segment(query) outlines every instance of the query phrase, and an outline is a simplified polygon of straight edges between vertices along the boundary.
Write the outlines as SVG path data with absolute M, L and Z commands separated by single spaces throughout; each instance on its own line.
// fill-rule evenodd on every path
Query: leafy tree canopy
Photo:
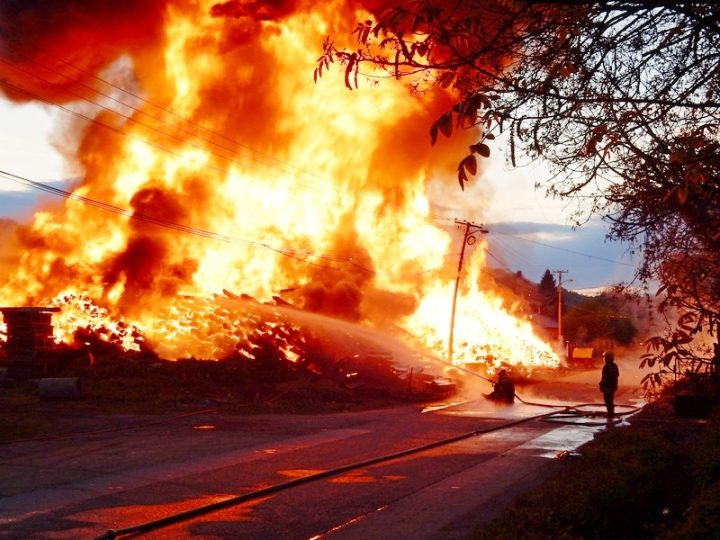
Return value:
M 548 268 L 546 270 L 540 280 L 538 288 L 543 297 L 553 297 L 556 293 L 557 289 L 557 285 L 554 277 Z
M 574 218 L 578 225 L 597 212 L 610 222 L 610 237 L 635 243 L 643 256 L 638 278 L 661 280 L 667 305 L 681 310 L 681 334 L 653 341 L 658 361 L 667 366 L 669 349 L 686 346 L 698 333 L 713 332 L 720 318 L 720 116 L 720 5 L 714 2 L 626 1 L 415 0 L 397 5 L 356 26 L 357 50 L 338 50 L 330 37 L 325 42 L 315 75 L 335 62 L 344 66 L 346 87 L 357 88 L 361 74 L 376 68 L 397 79 L 405 79 L 414 93 L 437 91 L 451 92 L 457 103 L 429 127 L 430 142 L 464 128 L 476 128 L 479 137 L 458 164 L 458 180 L 462 188 L 477 171 L 478 159 L 489 156 L 495 135 L 503 132 L 508 140 L 508 158 L 514 165 L 521 159 L 545 159 L 554 174 L 544 185 L 549 195 L 576 198 L 583 203 Z M 687 353 L 695 360 L 706 361 L 702 353 Z
M 567 311 L 564 323 L 566 337 L 571 341 L 582 344 L 589 343 L 601 339 L 611 339 L 623 345 L 629 345 L 637 335 L 638 331 L 632 319 L 628 316 L 626 311 L 621 309 L 618 303 L 608 296 L 602 295 L 587 298 Z
M 538 285 L 538 291 L 543 302 L 541 307 L 541 311 L 544 315 L 555 316 L 557 312 L 556 302 L 557 292 L 557 284 L 553 275 L 548 268 L 546 269 Z

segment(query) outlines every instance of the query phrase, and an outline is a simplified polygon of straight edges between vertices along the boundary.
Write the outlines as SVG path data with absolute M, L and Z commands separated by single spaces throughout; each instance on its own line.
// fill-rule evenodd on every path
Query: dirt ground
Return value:
M 390 406 L 403 401 L 402 397 L 370 389 L 347 389 L 313 373 L 281 363 L 261 363 L 244 360 L 230 360 L 219 362 L 195 360 L 164 361 L 151 357 L 129 354 L 93 355 L 92 364 L 84 354 L 66 365 L 51 377 L 77 382 L 79 389 L 76 395 L 64 398 L 41 397 L 40 378 L 20 381 L 0 377 L 0 443 L 81 431 L 103 429 L 116 423 L 118 415 L 186 414 L 211 409 L 226 413 L 245 414 L 286 413 L 310 414 L 365 410 Z

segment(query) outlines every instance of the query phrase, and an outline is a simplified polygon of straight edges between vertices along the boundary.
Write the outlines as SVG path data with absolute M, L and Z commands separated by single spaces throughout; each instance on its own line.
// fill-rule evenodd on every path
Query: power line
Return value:
M 533 266 L 531 259 L 517 250 L 508 243 L 508 241 L 504 241 L 501 238 L 493 236 L 492 241 L 497 243 L 497 245 L 500 249 L 502 254 L 507 257 L 511 257 L 519 265 L 527 266 L 528 267 Z
M 213 232 L 172 222 L 116 206 L 94 199 L 76 194 L 5 171 L 0 170 L 0 175 L 8 179 L 51 194 L 101 209 L 108 212 L 181 232 L 237 245 L 243 245 L 253 248 L 263 248 L 310 265 L 344 272 L 346 268 L 317 263 L 307 259 L 311 258 L 322 259 L 330 262 L 343 263 L 354 267 L 370 275 L 380 276 L 381 274 L 356 262 L 352 256 L 328 254 L 294 248 L 273 246 L 266 243 L 234 237 Z M 440 270 L 439 268 L 432 268 L 415 274 L 419 276 Z M 450 253 L 445 256 L 450 257 L 457 254 Z
M 0 80 L 0 86 L 5 86 L 26 94 L 39 101 L 46 103 L 87 121 L 101 126 L 122 136 L 132 139 L 159 150 L 170 154 L 184 160 L 194 162 L 203 167 L 210 169 L 215 170 L 224 174 L 229 174 L 228 170 L 205 162 L 191 156 L 178 152 L 129 133 L 117 127 L 64 106 L 46 99 L 31 91 L 4 80 Z M 243 180 L 255 183 L 259 183 L 256 179 L 242 177 Z M 337 193 L 343 193 L 338 188 Z
M 215 146 L 240 157 L 247 158 L 264 166 L 285 172 L 287 171 L 252 157 L 241 154 L 235 150 L 210 139 L 201 136 L 177 124 L 162 119 L 114 97 L 67 75 L 53 68 L 48 67 L 21 55 L 37 66 L 56 74 L 98 95 L 108 99 L 141 115 L 180 131 L 194 138 Z M 96 78 L 109 85 L 168 114 L 172 114 L 185 122 L 205 130 L 236 145 L 302 173 L 330 183 L 326 179 L 245 145 L 218 132 L 210 130 L 198 123 L 180 116 L 133 93 L 127 91 L 102 79 Z M 209 152 L 219 158 L 235 163 L 238 163 L 229 157 L 197 145 L 184 138 L 172 134 L 150 125 L 80 94 L 68 88 L 67 91 L 82 100 L 101 109 L 111 112 L 133 123 L 144 127 L 175 140 Z M 47 84 L 59 87 L 59 85 L 45 78 L 38 74 L 0 59 L 0 62 L 20 72 L 37 79 Z M 90 73 L 80 70 L 84 73 Z
M 37 66 L 57 74 L 95 93 L 143 115 L 183 132 L 197 139 L 222 149 L 236 156 L 248 159 L 264 167 L 290 175 L 310 189 L 318 190 L 329 188 L 344 197 L 350 197 L 346 190 L 341 189 L 328 179 L 246 145 L 219 132 L 212 130 L 193 120 L 184 117 L 155 103 L 65 61 L 36 48 L 40 52 L 118 90 L 181 120 L 256 154 L 282 165 L 285 169 L 265 162 L 255 157 L 244 155 L 235 150 L 192 132 L 178 125 L 159 118 L 83 83 L 55 69 L 39 63 L 20 53 L 18 54 Z M 201 166 L 213 169 L 228 174 L 229 170 L 215 166 L 148 141 L 142 138 L 46 99 L 31 91 L 6 81 L 0 81 L 0 83 L 13 88 L 50 105 L 57 107 L 64 111 L 158 149 L 186 160 L 194 161 Z M 115 114 L 135 124 L 139 125 L 175 140 L 211 154 L 230 163 L 241 164 L 234 159 L 193 143 L 182 137 L 169 133 L 88 98 L 72 90 L 66 90 L 91 105 Z M 0 62 L 20 72 L 37 79 L 51 86 L 60 87 L 58 84 L 28 70 L 19 67 L 0 59 Z M 324 182 L 324 188 L 302 179 L 302 175 Z M 386 204 L 395 208 L 402 208 L 397 204 L 390 202 Z M 355 193 L 351 196 L 365 198 L 363 194 Z M 242 178 L 247 181 L 256 182 L 252 179 Z M 288 171 L 288 168 L 297 172 Z
M 38 52 L 74 69 L 181 120 L 259 155 L 272 160 L 284 166 L 326 182 L 329 186 L 342 195 L 346 195 L 345 191 L 339 189 L 329 181 L 313 173 L 252 148 L 192 120 L 184 117 L 172 111 L 95 75 L 71 63 L 36 48 Z M 229 175 L 228 169 L 215 166 L 131 134 L 126 131 L 44 98 L 35 93 L 7 81 L 0 81 L 2 85 L 15 89 L 43 102 L 58 108 L 66 112 L 142 143 L 180 158 L 196 162 L 201 166 L 209 168 Z M 289 172 L 252 157 L 241 154 L 234 150 L 190 131 L 178 125 L 161 119 L 85 84 L 53 68 L 40 64 L 25 55 L 21 55 L 37 66 L 57 74 L 99 95 L 109 99 L 140 114 L 179 130 L 195 138 L 223 149 L 237 156 L 249 159 L 265 167 L 284 172 Z M 140 121 L 132 117 L 98 103 L 71 90 L 67 91 L 90 104 L 113 113 L 127 120 L 182 143 L 190 145 L 231 163 L 239 164 L 235 159 L 195 144 L 187 140 Z M 543 243 L 507 233 L 495 232 L 502 235 L 573 254 L 593 259 L 632 267 L 634 265 Z M 57 87 L 58 85 L 30 71 L 20 68 L 5 61 L 0 61 L 20 72 Z M 450 218 L 432 216 L 432 220 L 452 222 Z M 243 177 L 243 180 L 256 182 L 252 179 Z
M 494 259 L 506 270 L 511 273 L 515 272 L 507 266 L 501 259 L 492 253 L 489 249 L 485 248 L 484 250 L 490 257 Z
M 135 93 L 98 76 L 74 64 L 38 48 L 34 47 L 36 51 L 48 57 L 74 69 L 81 73 L 101 82 L 165 113 L 226 141 L 236 145 L 286 166 L 292 167 L 298 171 L 321 180 L 328 180 L 315 173 L 306 170 L 244 144 L 237 140 L 229 137 L 194 120 L 183 116 L 170 109 L 157 104 Z M 21 55 L 36 65 L 52 71 L 80 85 L 149 117 L 182 130 L 196 137 L 201 138 L 196 134 L 192 133 L 175 124 L 168 122 L 130 105 L 120 101 L 59 71 L 34 61 L 25 55 Z M 237 154 L 237 152 L 208 139 L 200 138 L 215 145 Z
M 190 119 L 185 118 L 138 95 L 90 73 L 68 62 L 43 52 L 39 51 L 47 56 L 90 76 L 97 80 L 181 120 L 253 152 L 299 172 L 323 180 L 319 175 L 314 174 L 243 144 Z M 203 166 L 228 174 L 227 169 L 206 163 L 131 134 L 121 129 L 41 97 L 35 93 L 7 81 L 0 81 L 2 85 L 12 88 L 71 114 L 142 143 L 186 160 L 194 161 Z M 265 167 L 287 172 L 255 158 L 243 155 L 232 149 L 190 131 L 178 125 L 152 115 L 95 88 L 89 86 L 55 69 L 30 60 L 33 64 L 58 74 L 75 83 L 136 112 L 181 131 L 200 140 L 216 146 L 241 157 L 250 159 Z M 127 120 L 175 140 L 203 150 L 231 163 L 238 163 L 234 159 L 194 144 L 186 139 L 162 130 L 85 97 L 69 89 L 69 92 L 90 104 L 113 113 Z M 629 266 L 633 265 L 551 245 L 504 233 L 496 233 L 550 248 L 598 260 Z M 57 87 L 58 85 L 36 74 L 0 60 L 2 62 L 25 74 Z M 374 271 L 367 269 L 347 258 L 339 258 L 365 271 L 374 273 Z M 431 219 L 442 221 L 453 221 L 448 218 L 435 217 Z M 322 255 L 309 252 L 307 256 L 325 257 Z M 105 204 L 95 200 L 95 206 Z M 65 192 L 73 198 L 78 196 Z M 340 193 L 346 194 L 332 185 Z M 253 179 L 243 178 L 248 181 L 254 181 Z M 270 249 L 275 249 L 266 245 Z
M 285 247 L 277 247 L 266 243 L 234 237 L 180 224 L 106 203 L 101 201 L 73 193 L 22 177 L 9 172 L 0 170 L 0 174 L 6 178 L 66 199 L 73 200 L 95 207 L 108 212 L 176 231 L 233 244 L 256 248 L 268 249 L 284 256 L 295 259 L 308 264 L 342 272 L 346 269 L 335 266 L 326 265 L 307 260 L 312 257 L 340 263 L 347 263 L 367 273 L 376 274 L 375 270 L 370 270 L 355 262 L 352 257 L 331 255 Z
M 25 94 L 37 100 L 58 108 L 77 117 L 87 121 L 101 126 L 120 135 L 127 137 L 164 152 L 166 152 L 186 161 L 192 161 L 204 167 L 212 169 L 225 174 L 230 172 L 226 169 L 208 164 L 198 159 L 187 155 L 164 147 L 156 143 L 151 142 L 111 125 L 91 117 L 62 105 L 46 99 L 33 92 L 9 82 L 5 80 L 0 80 L 0 85 L 10 88 Z M 249 179 L 244 180 L 255 182 L 255 180 Z
M 577 251 L 559 247 L 521 237 L 521 236 L 498 232 L 493 233 L 496 234 L 501 235 L 549 248 L 593 259 L 631 267 L 636 267 L 632 264 L 597 256 Z
M 228 174 L 228 169 L 207 164 L 203 161 L 185 155 L 167 148 L 157 143 L 153 143 L 135 135 L 129 133 L 125 130 L 107 124 L 101 121 L 49 100 L 45 99 L 33 92 L 6 81 L 0 81 L 4 85 L 23 92 L 37 99 L 81 118 L 89 122 L 103 126 L 115 132 L 176 156 L 193 161 L 204 167 L 207 167 Z M 194 143 L 186 139 L 145 123 L 131 116 L 101 104 L 72 90 L 67 91 L 85 102 L 98 108 L 112 113 L 132 123 L 146 128 L 175 141 L 209 153 L 232 164 L 241 165 L 236 159 L 221 154 L 213 150 Z M 233 150 L 191 133 L 176 125 L 163 122 L 174 128 L 179 129 L 200 140 L 224 149 L 239 157 L 246 158 L 258 164 L 284 173 L 289 173 L 251 156 L 246 156 L 238 153 Z M 0 59 L 0 63 L 7 65 L 20 72 L 28 75 L 50 85 L 58 86 L 57 84 L 27 70 L 20 68 Z M 122 102 L 118 102 L 139 114 L 144 112 Z M 110 99 L 115 98 L 91 89 L 99 94 Z M 334 188 L 339 194 L 345 194 L 340 189 Z M 314 189 L 319 187 L 302 182 Z

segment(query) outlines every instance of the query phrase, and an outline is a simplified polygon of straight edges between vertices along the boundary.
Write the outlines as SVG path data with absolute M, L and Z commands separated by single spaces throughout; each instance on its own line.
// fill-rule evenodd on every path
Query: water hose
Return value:
M 349 464 L 295 479 L 213 503 L 144 523 L 120 529 L 111 529 L 92 540 L 113 540 L 123 536 L 140 534 L 163 527 L 202 516 L 212 512 L 228 508 L 308 483 L 342 474 L 354 470 L 401 458 L 407 456 L 454 443 L 473 437 L 509 428 L 555 414 L 557 411 L 533 416 L 487 428 L 476 430 L 408 449 Z

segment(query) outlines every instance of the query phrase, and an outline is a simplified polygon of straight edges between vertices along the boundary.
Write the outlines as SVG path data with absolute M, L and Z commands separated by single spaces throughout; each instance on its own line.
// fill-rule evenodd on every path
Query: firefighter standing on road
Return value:
M 610 350 L 602 354 L 605 362 L 602 369 L 601 379 L 599 384 L 600 390 L 603 394 L 604 400 L 607 410 L 607 417 L 611 419 L 614 415 L 614 395 L 618 386 L 619 370 L 614 361 L 614 354 Z

